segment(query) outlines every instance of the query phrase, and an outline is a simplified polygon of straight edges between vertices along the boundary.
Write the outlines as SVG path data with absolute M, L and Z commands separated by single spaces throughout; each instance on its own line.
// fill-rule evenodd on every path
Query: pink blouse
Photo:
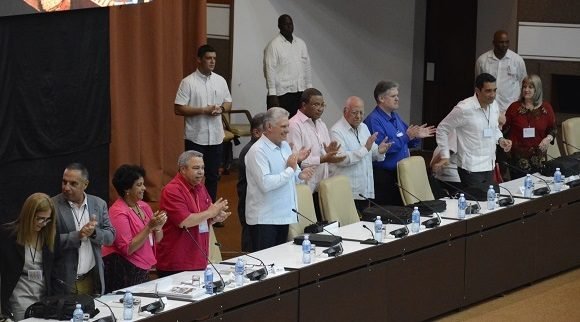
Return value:
M 145 270 L 148 270 L 156 264 L 154 236 L 150 234 L 150 237 L 146 240 L 142 246 L 130 255 L 128 253 L 129 247 L 132 240 L 139 232 L 143 230 L 149 221 L 154 216 L 151 207 L 146 203 L 140 200 L 137 204 L 145 215 L 144 221 L 127 205 L 123 199 L 119 198 L 115 202 L 109 209 L 109 216 L 112 224 L 116 230 L 116 234 L 114 242 L 111 246 L 103 246 L 102 251 L 103 257 L 112 253 L 118 253 L 135 266 Z

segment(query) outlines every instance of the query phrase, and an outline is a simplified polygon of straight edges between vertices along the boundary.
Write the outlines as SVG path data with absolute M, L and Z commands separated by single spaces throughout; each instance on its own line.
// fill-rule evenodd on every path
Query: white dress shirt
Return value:
M 498 59 L 492 50 L 481 55 L 476 61 L 475 72 L 476 76 L 484 72 L 490 74 L 496 78 L 497 90 L 496 100 L 501 112 L 505 112 L 511 103 L 517 101 L 520 95 L 522 82 L 527 73 L 525 64 L 521 56 L 508 49 L 506 54 L 502 59 Z
M 321 180 L 329 177 L 328 163 L 320 163 L 320 158 L 326 153 L 323 144 L 327 145 L 331 142 L 327 126 L 320 118 L 314 122 L 299 110 L 289 121 L 289 127 L 288 142 L 293 145 L 293 149 L 296 153 L 303 147 L 312 149 L 307 159 L 303 160 L 301 164 L 301 168 L 316 167 L 315 171 L 311 179 L 306 182 L 313 192 L 318 190 L 318 185 Z
M 205 107 L 209 105 L 221 105 L 225 102 L 232 102 L 231 95 L 224 78 L 217 74 L 211 73 L 209 77 L 197 70 L 182 80 L 176 95 L 175 104 L 198 108 Z M 205 115 L 185 116 L 185 129 L 184 138 L 200 145 L 216 145 L 223 143 L 224 133 L 221 115 L 215 116 Z
M 246 204 L 245 212 L 247 225 L 265 224 L 272 225 L 283 225 L 297 222 L 297 215 L 291 211 L 297 207 L 297 197 L 295 184 L 299 183 L 300 166 L 295 170 L 287 166 L 287 159 L 292 153 L 289 144 L 284 140 L 279 147 L 271 141 L 263 134 L 250 149 L 245 157 L 247 185 Z
M 88 238 L 81 239 L 81 244 L 78 251 L 78 256 L 77 275 L 83 275 L 89 272 L 95 265 L 95 260 L 92 247 L 91 242 Z M 83 203 L 79 208 L 75 203 L 68 201 L 68 202 L 71 207 L 71 210 L 77 231 L 80 231 L 83 226 L 90 222 L 90 215 L 88 210 L 87 199 L 86 193 L 84 195 L 84 199 Z
M 441 122 L 437 128 L 436 135 L 437 143 L 441 150 L 441 158 L 450 158 L 450 151 L 449 135 L 455 129 L 457 136 L 457 166 L 471 172 L 478 172 L 491 171 L 495 164 L 495 157 L 496 145 L 499 139 L 503 137 L 498 125 L 499 109 L 495 101 L 491 104 L 485 110 L 481 107 L 476 95 L 474 95 L 458 103 L 453 109 Z M 487 130 L 488 136 L 483 135 Z
M 343 115 L 332 127 L 330 133 L 331 139 L 338 142 L 341 146 L 340 150 L 340 154 L 346 156 L 346 159 L 339 163 L 330 166 L 331 175 L 344 175 L 349 178 L 352 188 L 353 198 L 357 200 L 364 200 L 359 194 L 372 199 L 375 197 L 374 190 L 374 181 L 372 167 L 372 160 L 383 161 L 386 155 L 378 153 L 378 145 L 374 142 L 370 151 L 365 146 L 367 140 L 371 135 L 366 124 L 362 123 L 355 129 L 348 122 Z
M 293 41 L 289 42 L 283 35 L 279 34 L 272 39 L 264 50 L 264 56 L 263 65 L 267 88 L 269 95 L 281 96 L 287 93 L 301 92 L 308 88 L 312 87 L 311 74 L 311 66 L 307 48 L 303 40 L 293 35 Z

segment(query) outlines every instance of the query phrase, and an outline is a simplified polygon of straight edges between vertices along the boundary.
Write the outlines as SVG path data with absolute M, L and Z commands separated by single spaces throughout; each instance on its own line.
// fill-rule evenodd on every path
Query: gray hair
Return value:
M 83 164 L 76 162 L 74 163 L 72 163 L 66 166 L 65 170 L 77 170 L 81 172 L 81 176 L 83 179 L 88 181 L 89 179 L 89 174 L 88 170 Z
M 532 97 L 533 106 L 536 107 L 540 106 L 543 102 L 543 95 L 542 82 L 539 76 L 534 74 L 532 74 L 525 77 L 522 82 L 521 90 L 520 99 L 523 103 L 524 100 L 523 95 L 523 87 L 525 83 L 528 83 L 534 87 L 535 91 L 533 96 Z
M 203 158 L 203 153 L 194 150 L 190 150 L 184 152 L 179 156 L 177 166 L 178 164 L 178 169 L 182 169 L 180 168 L 187 166 L 187 162 L 191 159 L 195 157 Z
M 398 88 L 399 84 L 396 82 L 389 80 L 381 80 L 376 86 L 374 92 L 374 96 L 375 100 L 378 104 L 379 98 L 384 95 L 388 91 L 394 88 Z
M 263 122 L 264 129 L 268 124 L 275 125 L 280 119 L 284 118 L 288 118 L 290 113 L 286 110 L 280 107 L 272 107 L 266 111 Z

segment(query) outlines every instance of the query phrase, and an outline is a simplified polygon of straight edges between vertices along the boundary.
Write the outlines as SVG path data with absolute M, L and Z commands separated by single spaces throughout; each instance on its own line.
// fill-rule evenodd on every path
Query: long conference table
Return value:
M 311 264 L 301 264 L 301 247 L 290 242 L 251 254 L 264 262 L 272 272 L 266 279 L 239 287 L 228 286 L 222 293 L 192 297 L 191 301 L 171 300 L 165 311 L 148 317 L 139 317 L 144 321 L 369 321 L 422 321 L 472 304 L 578 266 L 580 262 L 580 188 L 576 187 L 530 199 L 521 198 L 519 187 L 523 184 L 520 179 L 502 184 L 516 196 L 514 205 L 489 211 L 483 201 L 480 214 L 470 215 L 464 220 L 457 219 L 457 201 L 447 199 L 447 211 L 440 213 L 443 218 L 440 227 L 427 229 L 422 225 L 420 233 L 410 233 L 407 237 L 396 239 L 387 233 L 402 226 L 390 224 L 385 225 L 386 235 L 381 245 L 364 245 L 357 241 L 371 237 L 369 231 L 362 226 L 372 227 L 371 223 L 359 222 L 330 231 L 346 239 L 342 243 L 344 251 L 341 256 L 329 258 L 321 252 L 324 248 L 319 246 Z M 235 260 L 231 259 L 216 266 L 225 276 Z M 189 279 L 191 274 L 202 274 L 202 272 L 184 272 L 181 279 Z M 257 264 L 256 260 L 244 255 L 246 263 Z M 134 286 L 133 291 L 143 290 L 143 286 Z M 536 187 L 543 185 L 537 179 Z M 161 282 L 151 281 L 147 285 Z

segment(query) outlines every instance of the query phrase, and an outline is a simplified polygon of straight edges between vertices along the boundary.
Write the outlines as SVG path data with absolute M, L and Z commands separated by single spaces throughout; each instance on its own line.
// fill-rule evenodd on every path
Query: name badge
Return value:
M 398 137 L 402 137 L 403 136 L 403 132 L 399 131 L 396 133 L 397 138 Z
M 28 273 L 28 279 L 32 281 L 42 281 L 43 279 L 43 277 L 42 270 L 29 270 Z
M 491 138 L 493 135 L 493 129 L 489 128 L 487 128 L 483 130 L 483 137 L 486 138 Z
M 199 224 L 199 232 L 202 233 L 208 233 L 209 231 L 209 227 L 206 219 Z
M 535 128 L 524 128 L 523 131 L 523 138 L 531 138 L 535 137 Z

